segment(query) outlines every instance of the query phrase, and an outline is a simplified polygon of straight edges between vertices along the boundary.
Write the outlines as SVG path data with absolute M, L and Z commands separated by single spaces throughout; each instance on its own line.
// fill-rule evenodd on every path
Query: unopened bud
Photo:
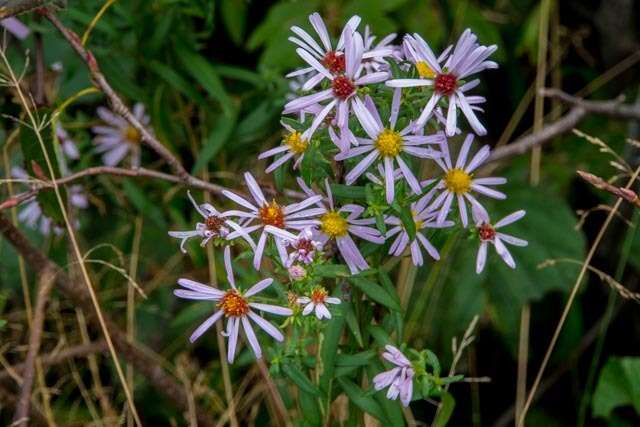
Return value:
M 306 270 L 302 267 L 298 265 L 294 265 L 290 267 L 289 266 L 288 272 L 291 279 L 295 281 L 299 281 L 304 279 L 305 277 L 306 279 L 307 274 Z

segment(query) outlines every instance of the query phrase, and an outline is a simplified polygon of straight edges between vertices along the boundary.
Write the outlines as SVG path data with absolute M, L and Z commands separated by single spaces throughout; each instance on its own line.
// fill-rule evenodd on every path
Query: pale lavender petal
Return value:
M 188 340 L 193 343 L 223 316 L 223 311 L 219 310 L 212 315 L 203 322 L 192 334 Z
M 243 316 L 241 319 L 243 328 L 244 331 L 250 346 L 256 358 L 256 359 L 260 359 L 262 356 L 261 348 L 254 331 L 247 317 Z
M 493 227 L 497 229 L 503 227 L 521 219 L 526 213 L 527 212 L 523 210 L 519 210 L 517 211 L 512 213 L 497 222 Z
M 284 336 L 275 326 L 265 319 L 257 314 L 250 310 L 248 316 L 259 326 L 266 332 L 275 339 L 280 342 L 284 341 Z

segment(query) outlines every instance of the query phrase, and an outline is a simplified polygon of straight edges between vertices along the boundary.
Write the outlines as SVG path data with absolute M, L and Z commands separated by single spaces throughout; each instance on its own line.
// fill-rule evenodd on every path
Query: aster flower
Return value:
M 394 79 L 385 83 L 391 87 L 408 87 L 433 86 L 433 93 L 416 122 L 416 126 L 423 126 L 432 115 L 434 108 L 442 97 L 446 97 L 448 101 L 448 106 L 446 132 L 448 136 L 452 136 L 455 131 L 457 119 L 457 109 L 459 108 L 465 116 L 473 129 L 478 135 L 486 135 L 486 130 L 476 116 L 465 92 L 474 88 L 479 84 L 479 78 L 466 82 L 466 78 L 483 70 L 497 67 L 496 63 L 486 59 L 497 50 L 497 46 L 493 45 L 488 47 L 479 45 L 476 37 L 468 28 L 462 34 L 451 53 L 447 50 L 440 58 L 436 58 L 432 50 L 420 35 L 406 36 L 406 45 L 409 57 L 414 63 L 421 78 L 417 79 Z
M 392 57 L 397 60 L 401 59 L 396 56 L 398 52 L 398 47 L 391 44 L 397 35 L 394 32 L 382 38 L 377 44 L 375 41 L 377 37 L 373 35 L 368 25 L 366 25 L 363 36 L 364 48 L 365 54 L 363 54 L 363 66 L 368 73 L 388 69 L 388 64 L 385 57 Z M 370 52 L 376 52 L 377 56 L 370 56 Z
M 371 225 L 375 224 L 375 218 L 360 218 L 365 209 L 361 206 L 350 204 L 337 208 L 334 203 L 328 179 L 325 183 L 328 206 L 324 206 L 324 202 L 318 204 L 325 209 L 324 213 L 319 219 L 319 226 L 315 238 L 324 245 L 331 240 L 336 242 L 338 250 L 352 273 L 368 269 L 368 265 L 351 236 L 352 234 L 365 240 L 378 244 L 383 244 L 385 240 L 378 230 Z M 298 178 L 299 185 L 309 197 L 314 197 L 315 193 Z
M 318 241 L 314 240 L 313 235 L 314 237 L 313 229 L 308 227 L 299 232 L 297 236 L 292 235 L 290 239 L 286 240 L 286 242 L 293 250 L 289 255 L 286 264 L 287 268 L 291 266 L 295 263 L 308 264 L 312 263 L 315 257 L 317 251 L 322 250 L 322 244 Z
M 56 135 L 59 141 L 61 147 L 64 154 L 68 159 L 77 160 L 80 156 L 77 146 L 75 142 L 69 135 L 63 127 L 58 123 L 56 127 Z
M 454 199 L 457 200 L 462 225 L 466 227 L 468 223 L 467 202 L 471 204 L 473 212 L 477 212 L 484 217 L 489 217 L 485 209 L 471 193 L 476 192 L 495 199 L 506 199 L 506 194 L 488 187 L 506 183 L 506 179 L 501 177 L 494 177 L 474 178 L 473 173 L 490 156 L 490 148 L 486 145 L 481 148 L 467 164 L 467 158 L 474 138 L 474 134 L 468 134 L 460 150 L 455 166 L 452 163 L 447 143 L 440 144 L 444 156 L 435 160 L 438 165 L 444 172 L 443 178 L 436 184 L 436 188 L 444 191 L 433 201 L 432 209 L 440 208 L 436 223 L 442 223 L 448 214 Z
M 302 161 L 311 139 L 314 133 L 322 121 L 316 117 L 308 129 L 301 133 L 289 125 L 283 122 L 281 123 L 287 132 L 286 136 L 282 139 L 282 144 L 264 152 L 259 155 L 257 159 L 263 159 L 280 154 L 282 155 L 266 168 L 265 172 L 270 173 L 291 159 L 296 157 L 293 168 L 297 169 Z
M 482 272 L 486 263 L 487 251 L 487 246 L 492 243 L 496 251 L 508 266 L 512 268 L 516 266 L 514 259 L 505 245 L 505 243 L 517 246 L 524 247 L 528 245 L 527 241 L 498 231 L 496 230 L 515 222 L 522 218 L 527 213 L 523 210 L 519 210 L 505 217 L 492 225 L 487 217 L 480 214 L 476 216 L 476 225 L 480 241 L 476 262 L 476 271 L 478 274 Z
M 269 234 L 273 237 L 282 262 L 286 262 L 288 258 L 285 241 L 291 234 L 281 232 L 288 230 L 301 230 L 307 227 L 320 224 L 316 217 L 324 213 L 325 209 L 320 207 L 310 208 L 321 200 L 321 196 L 316 196 L 283 207 L 274 200 L 268 202 L 259 186 L 252 175 L 246 171 L 244 175 L 247 186 L 254 200 L 255 205 L 242 197 L 228 190 L 223 191 L 224 195 L 238 204 L 247 209 L 247 211 L 235 210 L 227 211 L 226 215 L 246 219 L 243 224 L 242 231 L 234 231 L 228 235 L 229 240 L 237 237 L 243 233 L 247 234 L 261 230 L 260 236 L 254 254 L 253 264 L 256 269 L 260 268 L 261 261 Z
M 309 21 L 320 40 L 320 44 L 306 31 L 297 26 L 292 26 L 291 31 L 295 33 L 298 37 L 292 36 L 287 39 L 300 47 L 295 51 L 307 62 L 309 62 L 307 58 L 310 57 L 318 61 L 332 73 L 337 74 L 342 74 L 345 70 L 345 62 L 344 49 L 346 34 L 355 32 L 361 20 L 360 16 L 355 15 L 349 19 L 345 26 L 335 47 L 332 46 L 331 39 L 325 24 L 320 14 L 316 12 L 309 16 Z M 310 90 L 323 80 L 326 76 L 317 71 L 313 64 L 309 64 L 310 66 L 292 72 L 287 75 L 288 78 L 315 73 L 312 77 L 308 79 L 302 87 L 304 91 Z
M 298 54 L 304 58 L 319 73 L 331 81 L 331 87 L 316 93 L 300 97 L 290 101 L 285 105 L 284 114 L 296 113 L 311 105 L 329 101 L 317 115 L 315 120 L 322 121 L 331 112 L 335 109 L 336 124 L 341 129 L 345 129 L 347 124 L 353 100 L 358 98 L 357 91 L 360 87 L 381 82 L 388 78 L 388 72 L 378 72 L 362 75 L 363 70 L 362 63 L 364 50 L 362 37 L 358 32 L 352 33 L 348 31 L 345 34 L 345 72 L 340 74 L 334 74 L 304 49 L 297 49 Z
M 331 319 L 331 315 L 326 304 L 333 304 L 335 305 L 340 304 L 340 299 L 333 297 L 329 297 L 327 291 L 324 287 L 318 286 L 311 291 L 308 297 L 306 296 L 297 298 L 297 303 L 305 306 L 302 312 L 303 316 L 306 316 L 314 312 L 318 320 L 322 320 L 324 318 Z
M 224 256 L 227 278 L 231 288 L 225 291 L 185 278 L 178 279 L 178 284 L 185 289 L 174 290 L 174 294 L 180 298 L 195 300 L 209 300 L 215 302 L 217 310 L 196 329 L 190 337 L 190 341 L 193 343 L 218 321 L 224 316 L 227 320 L 226 331 L 222 334 L 228 338 L 228 351 L 227 358 L 230 364 L 234 362 L 239 332 L 241 324 L 248 342 L 257 359 L 261 359 L 262 353 L 261 348 L 250 320 L 252 321 L 277 341 L 282 342 L 284 338 L 283 334 L 271 323 L 259 315 L 253 310 L 257 310 L 281 316 L 289 316 L 293 313 L 291 309 L 274 305 L 252 302 L 254 296 L 272 284 L 273 279 L 269 278 L 259 281 L 245 292 L 237 288 L 234 279 L 230 257 L 230 249 L 226 247 Z
M 367 154 L 345 177 L 346 185 L 352 185 L 377 159 L 382 159 L 384 166 L 384 178 L 386 190 L 386 199 L 388 203 L 392 203 L 395 196 L 394 163 L 398 164 L 404 178 L 415 193 L 419 194 L 421 190 L 419 182 L 405 161 L 401 157 L 402 153 L 420 158 L 429 158 L 434 159 L 442 155 L 432 149 L 421 147 L 425 144 L 439 144 L 445 139 L 442 134 L 428 136 L 416 135 L 410 135 L 414 125 L 410 124 L 401 131 L 396 131 L 395 127 L 400 107 L 400 91 L 396 89 L 393 98 L 388 128 L 383 125 L 378 111 L 370 97 L 367 97 L 367 108 L 359 99 L 355 99 L 353 103 L 354 111 L 359 121 L 369 138 L 358 138 L 359 146 L 350 148 L 345 152 L 336 155 L 336 160 L 343 160 L 361 155 Z
M 92 131 L 98 135 L 93 139 L 97 147 L 96 152 L 102 154 L 102 161 L 107 166 L 116 166 L 124 159 L 127 154 L 131 153 L 131 164 L 135 166 L 139 166 L 140 160 L 140 151 L 141 135 L 139 131 L 128 123 L 124 118 L 103 107 L 98 107 L 97 112 L 98 115 L 106 124 L 92 127 Z M 146 127 L 150 122 L 149 116 L 145 114 L 145 109 L 142 103 L 136 103 L 133 108 L 133 114 L 138 121 Z
M 190 192 L 187 192 L 188 197 L 196 210 L 204 219 L 204 223 L 197 222 L 194 230 L 184 231 L 168 231 L 169 236 L 176 238 L 181 239 L 180 248 L 183 253 L 187 252 L 184 246 L 187 241 L 191 238 L 198 237 L 202 239 L 200 244 L 203 248 L 211 239 L 216 238 L 226 239 L 230 233 L 230 228 L 237 231 L 239 236 L 243 237 L 255 251 L 255 244 L 249 235 L 243 231 L 241 227 L 233 221 L 229 219 L 227 213 L 221 213 L 209 203 L 197 204 L 193 198 Z
M 409 234 L 404 227 L 402 221 L 398 218 L 394 216 L 388 216 L 385 220 L 386 223 L 392 226 L 388 231 L 385 237 L 388 239 L 394 236 L 396 236 L 389 250 L 389 254 L 395 256 L 401 256 L 409 244 L 412 261 L 414 265 L 419 266 L 423 265 L 423 259 L 422 248 L 435 260 L 440 260 L 439 253 L 424 234 L 428 229 L 452 227 L 455 224 L 451 221 L 444 221 L 441 223 L 436 222 L 436 216 L 437 214 L 429 204 L 433 196 L 433 191 L 431 191 L 417 201 L 411 204 L 412 215 L 415 225 L 415 238 L 411 240 Z
M 382 355 L 384 359 L 396 366 L 389 370 L 376 375 L 373 380 L 375 390 L 379 391 L 389 386 L 386 396 L 389 400 L 395 400 L 400 396 L 401 403 L 405 407 L 409 407 L 413 393 L 413 382 L 414 372 L 410 360 L 405 356 L 395 347 L 391 345 L 386 345 L 385 350 Z

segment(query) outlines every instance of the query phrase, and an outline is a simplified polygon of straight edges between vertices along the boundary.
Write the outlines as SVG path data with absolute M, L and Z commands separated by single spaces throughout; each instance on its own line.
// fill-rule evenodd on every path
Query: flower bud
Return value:
M 302 279 L 306 278 L 307 274 L 306 270 L 302 267 L 298 265 L 294 265 L 290 267 L 289 266 L 288 271 L 289 275 L 292 280 L 297 281 L 304 280 Z

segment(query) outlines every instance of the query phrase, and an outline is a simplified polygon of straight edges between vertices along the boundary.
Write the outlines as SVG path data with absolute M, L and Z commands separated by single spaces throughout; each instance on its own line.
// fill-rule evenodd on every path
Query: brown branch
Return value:
M 4 216 L 0 214 L 0 232 L 24 259 L 37 275 L 47 271 L 54 271 L 56 288 L 68 298 L 79 308 L 92 315 L 87 319 L 91 325 L 99 330 L 99 323 L 88 290 L 84 284 L 72 278 L 56 264 L 51 261 L 38 249 L 31 245 L 21 232 L 10 223 Z M 147 379 L 151 385 L 183 411 L 188 411 L 188 398 L 182 386 L 169 374 L 161 367 L 151 351 L 140 346 L 129 343 L 126 334 L 112 319 L 105 315 L 104 320 L 115 347 L 121 356 L 135 367 L 137 371 Z M 202 407 L 197 406 L 196 410 L 199 426 L 213 426 L 214 422 L 211 416 Z
M 43 366 L 50 366 L 57 365 L 71 359 L 78 358 L 82 358 L 92 354 L 105 352 L 107 349 L 106 341 L 102 340 L 97 341 L 86 344 L 82 344 L 65 349 L 53 354 L 41 356 L 40 361 Z M 8 379 L 12 376 L 9 374 L 9 370 L 19 373 L 23 372 L 25 368 L 26 363 L 20 363 L 12 366 L 4 371 L 0 371 L 0 382 Z
M 35 375 L 36 359 L 40 348 L 45 316 L 46 305 L 54 283 L 55 270 L 52 268 L 47 268 L 39 272 L 40 279 L 39 288 L 31 329 L 27 354 L 24 366 L 22 382 L 20 392 L 13 419 L 13 425 L 18 426 L 26 426 L 29 422 L 31 395 Z
M 38 407 L 34 406 L 31 412 L 31 416 L 30 420 L 31 424 L 48 427 L 50 424 L 48 419 Z M 15 408 L 18 402 L 18 398 L 10 391 L 4 387 L 0 383 L 0 401 L 11 407 Z
M 105 94 L 109 101 L 114 112 L 122 116 L 132 126 L 140 133 L 142 141 L 163 158 L 181 180 L 188 184 L 194 178 L 190 176 L 176 156 L 167 149 L 134 115 L 110 85 L 100 69 L 96 59 L 92 52 L 84 47 L 80 39 L 76 33 L 66 27 L 62 22 L 58 20 L 54 13 L 50 10 L 44 9 L 42 13 L 59 31 L 86 64 L 88 68 L 94 84 Z
M 615 186 L 607 182 L 601 178 L 593 174 L 578 170 L 577 173 L 582 179 L 599 189 L 610 193 L 617 197 L 619 197 L 623 199 L 637 207 L 640 207 L 640 199 L 636 193 L 631 189 Z
M 525 153 L 534 147 L 543 145 L 556 137 L 571 131 L 589 114 L 596 114 L 603 115 L 613 118 L 627 120 L 640 120 L 640 107 L 636 105 L 623 104 L 622 100 L 588 101 L 565 93 L 556 89 L 542 89 L 543 96 L 557 99 L 572 106 L 570 110 L 558 120 L 547 125 L 538 132 L 524 136 L 509 144 L 494 150 L 489 158 L 489 162 L 501 160 Z
M 27 12 L 46 6 L 55 6 L 61 8 L 66 7 L 66 0 L 0 0 L 0 19 L 4 19 L 23 13 Z

